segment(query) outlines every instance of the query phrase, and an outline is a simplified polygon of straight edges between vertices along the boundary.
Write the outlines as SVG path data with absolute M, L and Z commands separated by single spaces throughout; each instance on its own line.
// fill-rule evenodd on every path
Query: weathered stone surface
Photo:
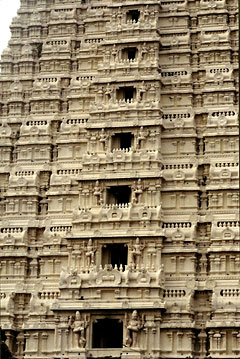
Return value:
M 239 242 L 238 81 L 238 5 L 236 0 L 164 0 L 160 1 L 21 0 L 21 6 L 11 25 L 12 36 L 1 57 L 0 92 L 0 278 L 1 285 L 0 321 L 9 348 L 17 359 L 89 359 L 106 358 L 125 359 L 196 358 L 238 358 L 240 354 L 240 271 Z

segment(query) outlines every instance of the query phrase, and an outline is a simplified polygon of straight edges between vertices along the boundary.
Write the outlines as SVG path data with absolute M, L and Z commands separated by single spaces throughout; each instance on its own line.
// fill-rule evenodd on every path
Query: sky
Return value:
M 10 39 L 10 31 L 9 27 L 11 23 L 12 18 L 17 14 L 17 10 L 19 9 L 20 5 L 20 0 L 0 0 L 0 55 L 7 46 L 8 42 Z

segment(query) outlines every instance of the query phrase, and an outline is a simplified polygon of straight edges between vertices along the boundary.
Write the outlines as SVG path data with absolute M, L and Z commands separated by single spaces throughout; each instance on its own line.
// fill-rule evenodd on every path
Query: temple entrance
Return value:
M 111 319 L 107 318 L 105 319 L 97 319 L 93 324 L 92 343 L 92 347 L 95 348 L 122 348 L 123 344 L 123 322 L 118 319 Z

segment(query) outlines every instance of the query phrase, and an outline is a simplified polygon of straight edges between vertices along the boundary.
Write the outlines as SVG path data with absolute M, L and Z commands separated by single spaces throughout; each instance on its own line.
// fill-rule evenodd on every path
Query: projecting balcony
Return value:
M 121 59 L 114 62 L 104 62 L 99 65 L 99 70 L 102 78 L 106 77 L 109 78 L 109 73 L 113 76 L 128 76 L 128 80 L 129 82 L 129 77 L 133 76 L 137 76 L 141 80 L 149 79 L 147 80 L 154 79 L 160 79 L 158 59 L 156 57 L 148 58 L 148 61 L 137 59 Z
M 135 151 L 131 149 L 114 149 L 113 151 L 105 153 L 88 153 L 84 155 L 82 160 L 83 166 L 82 171 L 82 175 L 95 172 L 104 171 L 104 173 L 109 172 L 113 175 L 113 171 L 120 172 L 128 170 L 134 170 L 143 171 L 147 169 L 149 176 L 152 170 L 156 174 L 156 170 L 160 170 L 161 164 L 161 157 L 159 151 L 152 150 L 148 151 L 140 150 L 142 151 Z
M 104 120 L 105 122 L 104 127 L 106 126 L 106 122 L 110 121 L 112 128 L 114 125 L 114 121 L 117 116 L 117 127 L 121 127 L 120 123 L 130 120 L 128 119 L 134 120 L 134 125 L 137 126 L 138 116 L 138 112 L 141 111 L 141 120 L 146 114 L 148 118 L 147 124 L 149 125 L 149 117 L 154 116 L 155 121 L 160 119 L 160 88 L 159 81 L 154 81 L 148 82 L 142 81 L 142 83 L 136 85 L 136 84 L 129 81 L 129 83 L 115 84 L 113 83 L 99 86 L 94 103 L 90 103 L 89 110 L 91 117 L 88 124 L 88 128 L 95 126 L 99 121 Z M 112 116 L 107 118 L 103 118 L 103 112 Z
M 100 230 L 103 235 L 107 236 L 111 232 L 112 235 L 127 235 L 133 231 L 135 235 L 148 234 L 148 235 L 152 234 L 161 233 L 162 212 L 160 204 L 155 206 L 147 206 L 139 204 L 127 203 L 123 203 L 119 204 L 108 204 L 92 208 L 81 208 L 73 212 L 72 220 L 73 226 L 73 235 L 76 236 L 84 232 L 86 236 L 90 237 Z
M 214 109 L 213 109 L 209 112 L 207 122 L 207 128 L 208 133 L 216 134 L 216 132 L 218 133 L 222 132 L 223 134 L 227 132 L 230 133 L 235 133 L 236 130 L 238 126 L 238 115 L 236 109 L 233 107 L 229 106 L 227 109 L 223 107 L 223 108 L 216 107 L 215 111 Z
M 130 111 L 137 110 L 135 111 L 150 110 L 160 110 L 160 101 L 159 99 L 146 101 L 140 101 L 136 99 L 131 98 L 129 99 L 117 99 L 114 101 L 110 101 L 107 103 L 103 103 L 97 102 L 91 103 L 89 111 L 91 115 L 92 114 L 102 112 L 113 112 L 126 111 Z
M 113 269 L 112 265 L 107 264 L 103 267 L 101 266 L 94 266 L 78 269 L 69 274 L 66 270 L 61 272 L 59 286 L 63 296 L 66 298 L 66 296 L 71 294 L 70 288 L 77 288 L 81 287 L 82 291 L 91 287 L 97 288 L 106 287 L 114 288 L 119 287 L 119 292 L 114 294 L 115 299 L 120 298 L 123 294 L 122 287 L 151 287 L 163 287 L 164 281 L 164 267 L 162 266 L 155 270 L 143 266 L 139 267 L 129 265 L 117 267 L 117 264 Z M 96 304 L 92 303 L 92 307 L 94 308 Z M 93 296 L 88 294 L 89 299 Z M 93 295 L 97 300 L 96 294 Z M 64 290 L 68 287 L 68 291 Z M 99 299 L 102 297 L 99 294 Z M 144 306 L 147 306 L 146 302 Z
M 215 221 L 213 222 L 211 230 L 211 249 L 214 251 L 218 250 L 220 246 L 223 246 L 223 244 L 227 251 L 228 250 L 233 252 L 232 254 L 234 255 L 234 251 L 238 251 L 240 239 L 239 232 L 239 221 L 230 219 L 225 219 L 227 220 Z M 238 261 L 234 259 L 236 263 L 234 264 L 233 262 L 233 266 L 232 270 L 234 270 L 234 265 L 239 266 L 239 261 Z
M 157 31 L 158 27 L 158 15 L 157 11 L 149 11 L 147 7 L 140 14 L 140 10 L 130 10 L 124 14 L 120 7 L 117 12 L 113 14 L 110 23 L 106 27 L 106 33 L 110 36 L 114 34 L 119 35 L 120 31 L 124 37 L 124 31 L 126 33 L 125 35 L 129 35 L 129 33 L 134 36 L 134 35 L 138 36 L 144 31 L 144 35 L 148 35 L 150 31 L 154 30 Z
M 211 46 L 230 46 L 230 30 L 228 26 L 226 25 L 218 28 L 214 28 L 214 30 L 211 28 L 205 29 L 201 31 L 200 38 L 200 44 L 199 44 L 201 49 L 204 48 Z

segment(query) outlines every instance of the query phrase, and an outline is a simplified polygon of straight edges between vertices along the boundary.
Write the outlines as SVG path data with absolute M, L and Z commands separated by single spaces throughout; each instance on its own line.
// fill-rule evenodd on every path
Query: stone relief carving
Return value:
M 145 247 L 145 244 L 141 243 L 139 238 L 136 238 L 135 243 L 136 244 L 132 244 L 130 251 L 130 265 L 140 268 L 142 263 L 141 262 L 142 256 L 142 252 Z
M 77 347 L 80 348 L 85 348 L 86 344 L 86 328 L 87 328 L 89 324 L 87 320 L 83 316 L 83 314 L 78 311 L 76 311 L 75 318 L 72 316 L 70 317 L 68 322 L 68 326 L 73 332 L 76 338 Z
M 127 347 L 138 348 L 139 346 L 139 334 L 144 325 L 143 320 L 144 319 L 140 319 L 136 310 L 134 310 L 131 315 L 131 317 L 127 323 L 126 325 L 127 331 L 126 339 L 125 344 Z

